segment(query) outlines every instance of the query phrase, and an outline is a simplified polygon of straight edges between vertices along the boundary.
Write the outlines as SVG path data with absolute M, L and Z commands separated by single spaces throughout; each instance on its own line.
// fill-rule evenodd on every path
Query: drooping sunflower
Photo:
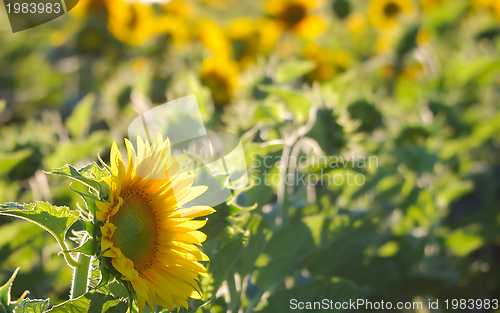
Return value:
M 398 23 L 398 20 L 401 16 L 410 12 L 413 10 L 413 6 L 411 0 L 371 0 L 369 6 L 368 11 L 368 15 L 371 22 L 374 27 L 381 29 L 385 29 L 390 28 L 394 26 Z
M 317 7 L 319 1 L 313 0 L 267 0 L 266 2 L 265 9 L 268 14 L 274 17 L 277 22 L 285 30 L 289 30 L 296 34 L 298 37 L 309 38 L 319 35 L 326 27 L 326 23 L 323 18 L 311 12 L 312 10 Z
M 97 206 L 96 218 L 104 223 L 100 228 L 102 233 L 101 248 L 104 257 L 110 259 L 113 267 L 122 275 L 121 279 L 130 283 L 137 296 L 138 305 L 141 313 L 146 303 L 154 310 L 154 302 L 163 307 L 172 310 L 188 306 L 187 297 L 201 299 L 201 291 L 197 283 L 199 276 L 207 277 L 206 268 L 198 261 L 206 261 L 210 259 L 196 247 L 206 239 L 205 234 L 197 230 L 205 225 L 206 221 L 194 219 L 215 212 L 213 208 L 206 206 L 182 207 L 188 202 L 205 192 L 208 187 L 202 186 L 192 187 L 194 177 L 182 171 L 186 161 L 186 156 L 172 157 L 169 139 L 165 140 L 159 134 L 150 144 L 137 137 L 137 154 L 129 140 L 125 140 L 127 151 L 127 164 L 123 163 L 122 156 L 115 141 L 111 149 L 111 176 L 103 180 L 109 185 L 109 202 L 96 202 Z

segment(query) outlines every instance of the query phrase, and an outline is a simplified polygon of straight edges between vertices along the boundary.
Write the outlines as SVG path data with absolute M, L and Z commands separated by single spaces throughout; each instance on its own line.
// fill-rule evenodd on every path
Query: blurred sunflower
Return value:
M 500 1 L 496 0 L 470 0 L 472 4 L 473 8 L 477 9 L 478 8 L 486 8 L 488 9 L 494 14 L 495 18 L 500 19 Z
M 305 76 L 311 81 L 317 81 L 324 82 L 347 70 L 352 62 L 352 58 L 350 54 L 345 51 L 339 50 L 331 50 L 319 47 L 316 45 L 311 43 L 306 45 L 304 49 L 303 56 L 307 59 L 314 61 L 316 63 L 316 67 L 309 73 Z
M 368 14 L 369 18 L 373 26 L 380 29 L 385 29 L 390 28 L 394 26 L 398 23 L 398 18 L 402 15 L 409 13 L 413 10 L 413 6 L 411 0 L 373 0 L 369 2 Z
M 190 39 L 190 33 L 189 24 L 193 14 L 193 8 L 188 2 L 181 0 L 173 0 L 161 6 L 162 14 L 158 18 L 158 22 L 161 26 L 162 31 L 170 35 L 173 43 L 177 45 L 184 45 L 188 43 Z
M 425 76 L 425 71 L 423 65 L 419 62 L 407 65 L 402 69 L 398 73 L 399 77 L 409 81 L 417 81 L 421 79 Z M 395 67 L 392 63 L 379 67 L 379 74 L 382 79 L 389 79 L 393 77 L 395 73 Z
M 152 6 L 136 2 L 126 2 L 122 0 L 104 0 L 108 11 L 108 30 L 119 40 L 129 45 L 135 46 L 141 44 L 151 36 L 159 32 L 158 28 L 157 19 L 154 13 Z
M 208 19 L 201 19 L 197 24 L 195 28 L 197 31 L 194 35 L 194 37 L 200 40 L 202 44 L 210 50 L 215 54 L 220 55 L 230 55 L 232 49 L 231 44 L 224 32 L 217 23 L 212 20 Z
M 140 312 L 144 309 L 146 303 L 154 311 L 154 302 L 170 310 L 188 307 L 187 297 L 201 299 L 201 293 L 197 283 L 199 276 L 207 277 L 206 268 L 197 261 L 209 261 L 208 257 L 197 248 L 206 238 L 205 234 L 197 230 L 205 225 L 206 220 L 192 220 L 198 217 L 213 213 L 214 209 L 207 206 L 199 206 L 188 208 L 181 207 L 207 190 L 207 186 L 192 187 L 194 177 L 181 172 L 186 160 L 185 156 L 181 156 L 176 159 L 172 157 L 169 139 L 164 141 L 161 134 L 150 144 L 137 137 L 137 155 L 131 143 L 125 139 L 127 151 L 127 165 L 123 163 L 116 141 L 111 147 L 111 176 L 103 180 L 109 185 L 109 202 L 96 202 L 98 209 L 96 216 L 98 220 L 104 222 L 102 228 L 101 250 L 105 258 L 110 258 L 113 267 L 122 275 L 121 279 L 130 283 L 137 296 Z
M 241 18 L 231 23 L 227 29 L 227 35 L 232 44 L 232 56 L 239 64 L 243 68 L 256 61 L 259 55 L 266 55 L 270 53 L 275 46 L 278 39 L 281 34 L 281 29 L 269 19 L 264 19 L 256 21 L 253 21 L 247 18 Z
M 280 27 L 285 30 L 289 30 L 300 37 L 309 38 L 319 35 L 326 28 L 326 22 L 320 16 L 311 14 L 311 11 L 318 6 L 318 0 L 266 0 L 265 10 L 269 15 L 273 16 Z
M 233 96 L 234 91 L 238 85 L 238 79 L 239 71 L 238 64 L 227 56 L 223 55 L 219 55 L 204 60 L 202 64 L 200 77 L 202 81 L 211 91 L 213 100 L 217 104 L 223 104 L 228 103 Z

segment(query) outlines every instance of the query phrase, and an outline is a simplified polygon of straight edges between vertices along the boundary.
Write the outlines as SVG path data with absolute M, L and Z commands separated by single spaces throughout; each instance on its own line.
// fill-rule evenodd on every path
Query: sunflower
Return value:
M 104 257 L 110 259 L 113 267 L 122 275 L 120 279 L 130 283 L 137 296 L 140 313 L 147 303 L 150 308 L 154 310 L 154 302 L 163 307 L 172 310 L 188 306 L 187 297 L 201 299 L 201 292 L 197 282 L 200 276 L 207 277 L 206 268 L 197 261 L 209 261 L 208 257 L 196 247 L 206 239 L 206 234 L 196 230 L 205 225 L 206 220 L 195 220 L 195 218 L 213 213 L 214 209 L 208 206 L 182 207 L 188 202 L 205 192 L 206 186 L 192 187 L 194 177 L 181 172 L 186 162 L 185 154 L 174 159 L 171 154 L 170 142 L 158 135 L 151 145 L 137 137 L 137 154 L 129 140 L 125 140 L 127 151 L 127 165 L 123 163 L 121 154 L 115 141 L 111 149 L 111 176 L 103 180 L 109 187 L 108 202 L 96 202 L 97 206 L 96 218 L 104 224 L 100 228 L 102 233 L 101 248 Z
M 232 22 L 226 30 L 227 36 L 232 44 L 232 55 L 242 68 L 246 68 L 250 63 L 255 63 L 259 55 L 268 55 L 275 46 L 278 39 L 281 34 L 281 29 L 272 20 L 268 19 L 251 20 L 247 18 L 241 18 Z
M 305 58 L 313 61 L 316 63 L 316 67 L 305 76 L 311 81 L 315 81 L 324 82 L 347 70 L 352 62 L 352 58 L 350 54 L 342 50 L 331 50 L 319 47 L 312 43 L 310 43 L 305 46 L 303 54 Z
M 229 102 L 233 96 L 234 90 L 238 85 L 238 81 L 239 69 L 238 64 L 227 56 L 219 55 L 203 60 L 201 71 L 201 80 L 211 91 L 213 100 L 217 104 L 224 104 Z
M 311 14 L 312 10 L 317 7 L 318 0 L 267 0 L 265 7 L 266 12 L 270 15 L 274 17 L 277 22 L 283 29 L 291 31 L 300 37 L 309 38 L 317 36 L 325 29 L 326 25 L 325 21 L 318 15 Z
M 371 0 L 369 6 L 368 11 L 368 15 L 370 20 L 374 27 L 381 29 L 385 29 L 390 28 L 396 25 L 400 16 L 411 12 L 413 8 L 411 0 Z
M 496 0 L 470 0 L 473 9 L 478 10 L 476 9 L 484 8 L 489 9 L 494 15 L 496 19 L 500 19 L 500 1 Z
M 152 6 L 136 2 L 129 3 L 122 0 L 104 0 L 108 11 L 108 30 L 119 40 L 129 45 L 136 46 L 141 44 L 153 35 L 159 33 L 157 20 Z
M 208 19 L 201 19 L 196 26 L 197 31 L 194 35 L 204 46 L 217 55 L 230 55 L 232 50 L 231 44 L 224 32 L 218 24 L 212 20 Z
M 170 35 L 173 43 L 178 46 L 184 45 L 188 43 L 190 39 L 190 21 L 193 15 L 193 9 L 190 4 L 183 0 L 173 0 L 161 6 L 162 14 L 158 18 L 157 22 L 161 27 L 162 31 Z

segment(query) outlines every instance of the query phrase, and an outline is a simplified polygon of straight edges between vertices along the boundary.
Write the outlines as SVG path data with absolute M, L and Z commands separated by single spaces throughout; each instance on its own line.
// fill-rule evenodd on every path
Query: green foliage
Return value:
M 78 218 L 78 213 L 66 207 L 57 207 L 45 202 L 38 201 L 35 203 L 27 204 L 9 203 L 0 205 L 0 215 L 11 216 L 25 219 L 47 230 L 57 241 L 60 246 L 62 251 L 67 251 L 67 247 L 65 243 L 65 237 L 68 230 Z M 66 260 L 70 263 L 69 259 Z
M 72 270 L 57 253 L 93 255 L 100 250 L 95 240 L 101 233 L 95 223 L 96 199 L 107 200 L 108 190 L 102 181 L 111 171 L 96 155 L 108 162 L 110 145 L 115 139 L 123 153 L 129 124 L 139 113 L 173 99 L 195 94 L 207 129 L 237 133 L 243 143 L 250 182 L 249 187 L 227 203 L 219 205 L 202 230 L 208 237 L 201 249 L 210 257 L 208 279 L 201 279 L 202 300 L 190 300 L 189 312 L 290 312 L 290 299 L 313 302 L 328 299 L 340 302 L 358 298 L 391 301 L 498 298 L 500 291 L 500 182 L 500 31 L 493 7 L 478 6 L 481 1 L 412 1 L 414 8 L 409 16 L 398 19 L 398 29 L 376 29 L 368 12 L 368 1 L 334 0 L 308 13 L 328 21 L 324 31 L 319 37 L 301 38 L 289 24 L 271 53 L 255 56 L 249 64 L 238 63 L 238 83 L 226 105 L 214 106 L 213 91 L 199 78 L 205 59 L 223 54 L 208 49 L 197 32 L 187 45 L 179 45 L 174 34 L 161 34 L 135 47 L 116 40 L 107 28 L 108 16 L 96 6 L 79 20 L 69 15 L 46 24 L 44 30 L 20 32 L 14 36 L 0 27 L 0 203 L 0 248 L 0 280 L 5 282 L 19 265 L 23 270 L 1 290 L 0 312 L 124 312 L 129 306 L 127 289 L 94 257 L 91 261 L 90 291 L 68 302 Z M 238 2 L 238 6 L 226 10 L 211 3 L 227 1 L 194 1 L 194 8 L 224 27 L 239 16 L 273 19 L 256 1 Z M 130 95 L 139 92 L 152 103 L 135 103 Z M 246 45 L 254 50 L 258 47 L 255 31 Z M 177 28 L 200 31 L 192 20 Z M 11 303 L 28 289 L 32 298 Z M 242 39 L 228 39 L 229 46 L 241 45 Z M 316 55 L 307 53 L 311 45 L 321 48 Z M 436 7 L 424 10 L 423 3 L 437 3 Z M 212 182 L 221 182 L 226 175 L 215 175 Z M 271 35 L 268 25 L 255 28 Z M 212 176 L 209 171 L 197 170 L 199 176 Z M 350 57 L 343 65 L 341 50 Z M 367 166 L 357 166 L 363 156 Z M 16 216 L 34 223 L 12 219 Z M 71 190 L 65 177 L 72 179 Z
M 14 309 L 13 313 L 39 313 L 46 312 L 49 307 L 49 299 L 43 300 L 32 300 L 28 298 L 27 298 L 20 302 L 20 304 Z
M 86 313 L 84 312 L 108 313 L 117 312 L 115 313 L 124 312 L 127 310 L 128 305 L 120 299 L 95 291 L 91 291 L 75 299 L 67 301 L 59 305 L 54 306 L 54 307 L 46 312 L 59 313 L 73 312 L 77 312 Z

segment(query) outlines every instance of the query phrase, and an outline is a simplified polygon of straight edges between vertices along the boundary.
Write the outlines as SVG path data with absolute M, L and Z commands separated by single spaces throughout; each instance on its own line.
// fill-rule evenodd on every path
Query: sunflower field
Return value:
M 38 26 L 15 32 L 9 21 L 11 6 L 24 1 L 5 0 L 0 7 L 0 287 L 0 312 L 318 312 L 325 311 L 360 312 L 500 312 L 500 0 L 96 0 L 62 1 L 68 13 Z M 192 153 L 174 154 L 175 143 L 169 134 L 149 132 L 144 116 L 171 104 L 195 113 L 208 131 L 234 136 L 219 138 L 222 145 L 239 141 L 241 166 L 227 166 L 228 159 L 221 154 L 223 171 L 202 171 Z M 180 136 L 192 131 L 191 121 L 175 115 L 167 121 L 157 116 L 156 122 Z M 231 191 L 222 201 L 205 201 L 204 192 L 219 188 Z M 142 120 L 147 136 L 131 136 L 131 125 Z M 234 173 L 245 179 L 243 185 L 230 184 Z M 213 183 L 196 185 L 201 176 Z

